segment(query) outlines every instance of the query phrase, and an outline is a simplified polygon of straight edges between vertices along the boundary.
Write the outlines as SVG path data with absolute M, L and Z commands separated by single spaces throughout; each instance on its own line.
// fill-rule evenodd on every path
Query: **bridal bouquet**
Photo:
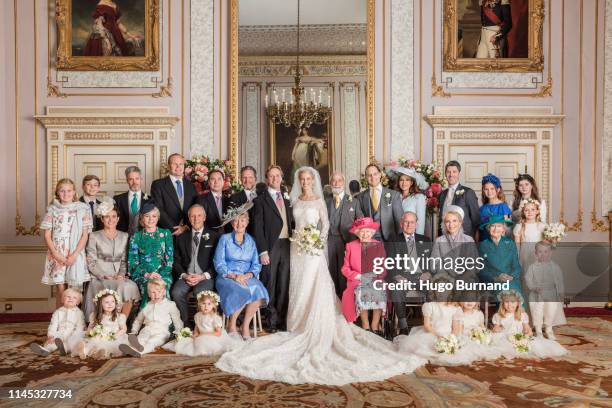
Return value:
M 115 341 L 116 339 L 115 333 L 107 329 L 102 325 L 99 324 L 95 326 L 89 331 L 88 336 L 89 337 L 93 339 L 97 339 L 111 341 Z
M 449 354 L 451 355 L 456 353 L 461 347 L 457 337 L 452 334 L 451 335 L 440 337 L 434 346 L 435 351 L 442 354 Z
M 294 231 L 293 235 L 290 239 L 290 241 L 296 243 L 298 254 L 302 255 L 303 254 L 316 255 L 325 247 L 321 236 L 321 232 L 312 224 L 308 224 L 298 231 Z
M 554 244 L 558 243 L 562 238 L 566 236 L 565 229 L 565 225 L 561 223 L 551 223 L 546 225 L 544 229 L 543 234 L 544 239 L 553 243 Z
M 183 339 L 191 338 L 193 335 L 193 334 L 190 328 L 186 327 L 179 331 L 175 331 L 175 333 L 177 341 Z
M 475 342 L 482 345 L 489 345 L 492 340 L 491 332 L 484 328 L 479 327 L 475 327 L 470 330 L 470 339 Z
M 529 337 L 522 333 L 518 333 L 511 335 L 507 338 L 514 347 L 516 351 L 521 353 L 525 353 L 529 351 L 529 342 L 530 338 Z

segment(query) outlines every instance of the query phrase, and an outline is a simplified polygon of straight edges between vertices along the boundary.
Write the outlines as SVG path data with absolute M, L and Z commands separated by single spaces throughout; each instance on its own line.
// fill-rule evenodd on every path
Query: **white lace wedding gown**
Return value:
M 325 255 L 299 255 L 293 242 L 291 248 L 289 302 L 287 325 L 288 331 L 260 337 L 238 349 L 225 353 L 215 365 L 222 370 L 256 379 L 278 381 L 294 384 L 307 383 L 341 385 L 353 382 L 377 381 L 401 374 L 411 372 L 427 361 L 411 354 L 399 354 L 392 343 L 345 320 L 329 273 Z M 324 237 L 328 234 L 329 224 L 326 208 L 322 200 L 308 201 L 297 200 L 292 208 L 297 230 L 308 224 L 318 224 Z

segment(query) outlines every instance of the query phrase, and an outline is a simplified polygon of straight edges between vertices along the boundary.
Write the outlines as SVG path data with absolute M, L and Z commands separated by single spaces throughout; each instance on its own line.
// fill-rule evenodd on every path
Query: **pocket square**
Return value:
M 354 209 L 351 207 L 349 210 L 349 212 L 354 212 Z
M 211 248 L 214 246 L 212 245 L 206 245 L 203 247 L 207 248 Z

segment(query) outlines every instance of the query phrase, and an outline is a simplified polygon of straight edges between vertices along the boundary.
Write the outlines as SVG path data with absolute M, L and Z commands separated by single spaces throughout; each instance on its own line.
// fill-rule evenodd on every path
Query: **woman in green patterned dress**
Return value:
M 132 237 L 129 245 L 128 264 L 128 269 L 130 277 L 139 287 L 142 296 L 140 307 L 144 308 L 148 301 L 147 288 L 147 282 L 151 279 L 158 278 L 163 280 L 166 284 L 166 297 L 170 298 L 170 288 L 172 284 L 172 268 L 174 253 L 172 236 L 169 230 L 156 227 L 161 213 L 154 203 L 146 203 L 141 207 L 140 222 L 143 228 Z

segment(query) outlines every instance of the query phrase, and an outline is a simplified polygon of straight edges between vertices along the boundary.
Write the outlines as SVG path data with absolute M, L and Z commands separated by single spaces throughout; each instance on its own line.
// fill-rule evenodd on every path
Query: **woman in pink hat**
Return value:
M 363 329 L 372 331 L 382 336 L 382 332 L 379 327 L 381 317 L 386 308 L 387 296 L 386 291 L 379 286 L 376 290 L 374 282 L 379 281 L 385 282 L 386 270 L 382 269 L 382 273 L 374 273 L 374 258 L 384 259 L 386 255 L 383 243 L 372 239 L 373 236 L 380 226 L 371 217 L 364 217 L 355 220 L 349 232 L 356 235 L 359 239 L 346 244 L 346 250 L 342 272 L 347 279 L 347 287 L 342 296 L 342 307 L 343 313 L 348 322 L 353 322 L 357 319 L 357 310 L 361 318 L 361 324 Z M 370 325 L 368 314 L 368 310 L 372 310 L 372 321 Z

